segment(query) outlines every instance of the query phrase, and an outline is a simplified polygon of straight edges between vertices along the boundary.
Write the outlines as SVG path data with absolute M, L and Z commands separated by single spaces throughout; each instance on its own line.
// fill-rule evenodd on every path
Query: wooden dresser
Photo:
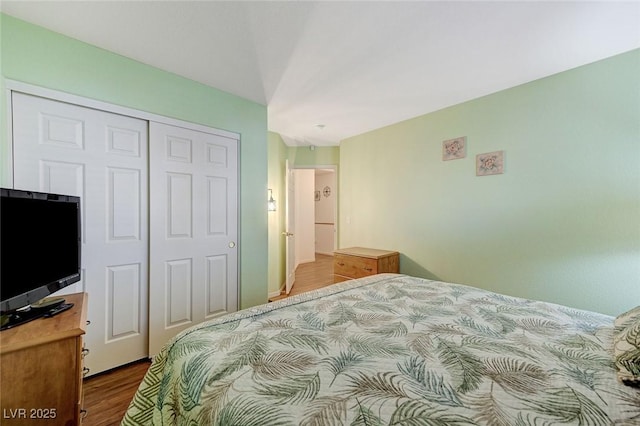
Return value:
M 87 298 L 87 293 L 64 295 L 66 303 L 75 303 L 72 308 L 50 318 L 41 318 L 0 332 L 0 385 L 1 389 L 0 410 L 2 426 L 43 424 L 50 425 L 77 425 L 81 423 L 83 367 L 83 337 L 85 333 Z
M 352 247 L 335 251 L 333 263 L 334 283 L 381 273 L 399 273 L 399 252 L 358 247 Z

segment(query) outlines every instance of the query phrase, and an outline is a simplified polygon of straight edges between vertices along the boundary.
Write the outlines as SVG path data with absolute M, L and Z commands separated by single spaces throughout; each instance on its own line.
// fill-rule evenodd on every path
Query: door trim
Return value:
M 285 294 L 289 294 L 295 282 L 295 272 L 297 264 L 295 245 L 295 190 L 293 172 L 288 159 L 285 162 L 285 231 L 283 232 L 285 240 Z

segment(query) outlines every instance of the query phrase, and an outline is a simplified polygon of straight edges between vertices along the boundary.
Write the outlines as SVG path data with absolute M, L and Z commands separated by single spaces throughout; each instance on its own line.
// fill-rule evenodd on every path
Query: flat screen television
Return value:
M 1 329 L 14 325 L 6 323 L 17 319 L 30 320 L 30 316 L 37 316 L 43 312 L 24 313 L 30 310 L 29 306 L 69 285 L 79 281 L 81 276 L 81 220 L 80 197 L 74 196 L 12 189 L 0 188 L 0 313 L 2 317 Z

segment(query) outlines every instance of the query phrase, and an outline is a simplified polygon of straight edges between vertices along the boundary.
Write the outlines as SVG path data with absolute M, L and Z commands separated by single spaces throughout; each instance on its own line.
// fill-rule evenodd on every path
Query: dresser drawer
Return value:
M 334 254 L 334 274 L 355 278 L 359 278 L 379 273 L 378 272 L 378 263 L 376 259 L 352 256 L 340 254 Z

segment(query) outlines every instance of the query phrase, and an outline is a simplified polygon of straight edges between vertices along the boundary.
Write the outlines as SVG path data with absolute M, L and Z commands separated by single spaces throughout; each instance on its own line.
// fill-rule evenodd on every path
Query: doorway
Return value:
M 334 251 L 337 247 L 337 166 L 318 166 L 292 169 L 295 189 L 293 203 L 295 207 L 294 224 L 288 224 L 288 229 L 295 229 L 295 256 L 295 269 L 300 265 L 316 261 L 318 256 L 332 256 Z M 303 277 L 296 277 L 295 285 L 305 286 L 304 282 L 299 282 Z
M 332 169 L 316 169 L 314 178 L 314 202 L 315 206 L 314 210 L 315 216 L 314 228 L 315 234 L 315 254 L 332 255 L 337 248 L 336 241 L 337 230 L 336 229 L 336 186 L 335 171 Z

